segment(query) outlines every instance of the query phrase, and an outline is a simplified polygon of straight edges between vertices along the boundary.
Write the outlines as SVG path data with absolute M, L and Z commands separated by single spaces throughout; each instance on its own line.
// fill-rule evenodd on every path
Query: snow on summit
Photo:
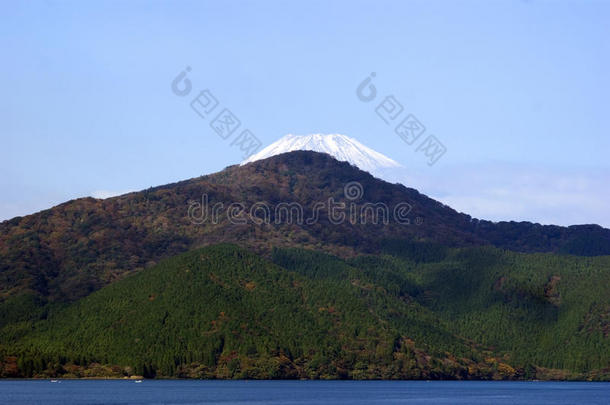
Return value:
M 290 134 L 283 137 L 242 162 L 242 165 L 248 163 L 291 151 L 304 150 L 326 153 L 341 161 L 346 161 L 370 173 L 375 174 L 385 169 L 396 168 L 402 168 L 400 164 L 380 153 L 373 150 L 362 144 L 353 138 L 339 134 L 321 134 L 299 135 Z

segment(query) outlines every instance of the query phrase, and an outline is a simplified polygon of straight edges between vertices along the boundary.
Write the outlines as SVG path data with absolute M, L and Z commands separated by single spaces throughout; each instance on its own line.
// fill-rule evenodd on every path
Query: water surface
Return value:
M 551 404 L 610 404 L 610 383 L 562 382 L 493 382 L 471 381 L 228 381 L 174 380 L 145 380 L 141 383 L 124 380 L 61 380 L 55 384 L 48 380 L 0 380 L 0 402 L 8 404 L 43 404 L 48 405 L 71 404 L 235 404 L 334 404 L 338 403 L 361 404 Z

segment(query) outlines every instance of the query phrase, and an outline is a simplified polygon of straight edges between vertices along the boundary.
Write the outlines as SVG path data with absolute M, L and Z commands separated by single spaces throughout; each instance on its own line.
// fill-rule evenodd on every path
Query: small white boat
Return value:
M 56 380 L 53 380 L 53 379 L 49 381 L 52 383 L 57 383 L 60 381 Z
M 142 380 L 135 380 L 135 383 L 142 383 Z

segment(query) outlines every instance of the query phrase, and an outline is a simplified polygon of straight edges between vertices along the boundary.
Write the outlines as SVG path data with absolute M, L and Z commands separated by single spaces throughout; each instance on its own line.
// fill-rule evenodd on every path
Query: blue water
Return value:
M 141 383 L 118 380 L 62 380 L 55 384 L 48 380 L 0 380 L 0 404 L 43 404 L 47 405 L 64 404 L 237 404 L 335 404 L 339 403 L 360 404 L 511 404 L 610 404 L 610 383 L 552 382 L 496 382 L 442 381 L 241 381 L 146 380 Z

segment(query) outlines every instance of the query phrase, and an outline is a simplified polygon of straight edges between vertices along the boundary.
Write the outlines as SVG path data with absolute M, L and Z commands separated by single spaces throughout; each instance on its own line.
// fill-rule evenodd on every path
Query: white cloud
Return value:
M 442 171 L 447 174 L 442 174 L 437 171 L 422 171 L 409 177 L 405 184 L 460 211 L 477 218 L 497 221 L 508 220 L 538 222 L 544 224 L 571 225 L 575 224 L 596 223 L 610 228 L 610 213 L 608 207 L 610 200 L 610 170 L 589 169 L 553 170 L 530 166 L 496 165 L 455 167 Z
M 91 193 L 91 197 L 99 199 L 104 199 L 113 197 L 129 193 L 135 191 L 133 190 L 118 191 L 104 190 L 96 190 Z

